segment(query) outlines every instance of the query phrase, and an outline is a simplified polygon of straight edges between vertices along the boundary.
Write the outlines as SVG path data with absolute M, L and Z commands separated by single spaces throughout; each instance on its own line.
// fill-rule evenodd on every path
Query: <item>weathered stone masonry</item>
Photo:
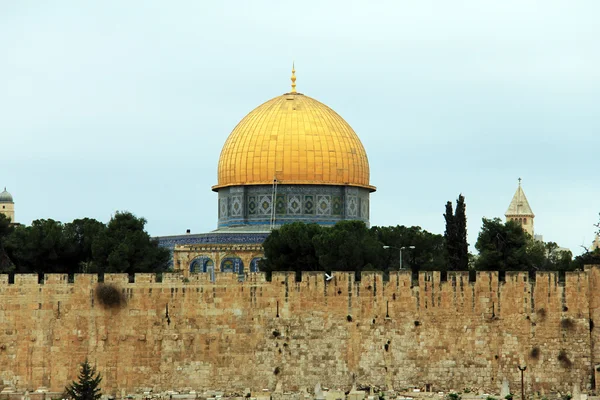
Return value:
M 263 274 L 250 274 L 243 283 L 233 274 L 217 274 L 215 283 L 205 274 L 196 274 L 184 279 L 181 275 L 168 274 L 158 283 L 153 275 L 139 273 L 131 284 L 126 275 L 105 275 L 104 282 L 116 284 L 127 297 L 127 305 L 119 309 L 105 309 L 95 296 L 97 275 L 76 275 L 73 283 L 68 283 L 67 275 L 46 275 L 41 285 L 37 275 L 16 275 L 10 285 L 8 275 L 0 275 L 0 378 L 22 390 L 33 390 L 42 385 L 59 392 L 77 374 L 77 364 L 87 357 L 104 376 L 103 389 L 107 393 L 135 392 L 149 387 L 155 390 L 273 388 L 279 379 L 285 388 L 312 387 L 317 381 L 327 386 L 349 389 L 354 375 L 358 382 L 401 388 L 431 384 L 437 389 L 476 386 L 498 391 L 503 377 L 517 388 L 519 364 L 527 364 L 526 383 L 529 391 L 568 389 L 577 381 L 584 389 L 593 383 L 596 364 L 600 363 L 600 339 L 592 321 L 600 321 L 600 268 L 592 267 L 583 272 L 567 273 L 563 283 L 555 273 L 538 273 L 534 282 L 524 273 L 478 273 L 475 282 L 469 282 L 468 273 L 450 273 L 443 282 L 439 272 L 419 274 L 419 282 L 412 282 L 410 273 L 394 273 L 386 283 L 378 273 L 363 274 L 360 282 L 355 282 L 353 274 L 338 273 L 327 283 L 322 273 L 307 273 L 296 283 L 293 274 L 274 274 L 271 282 L 266 282 Z

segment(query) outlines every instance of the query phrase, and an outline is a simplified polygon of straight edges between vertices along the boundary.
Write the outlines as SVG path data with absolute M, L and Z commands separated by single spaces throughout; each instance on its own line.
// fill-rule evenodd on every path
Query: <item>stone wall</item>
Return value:
M 12 283 L 7 275 L 0 275 L 0 378 L 18 390 L 34 390 L 42 385 L 58 392 L 77 375 L 77 365 L 87 357 L 104 376 L 102 388 L 107 393 L 138 392 L 152 387 L 155 391 L 187 388 L 232 390 L 274 388 L 279 380 L 285 388 L 313 387 L 316 382 L 348 390 L 354 381 L 399 389 L 430 384 L 436 389 L 475 387 L 498 393 L 503 377 L 509 380 L 514 391 L 519 387 L 518 365 L 527 365 L 526 380 L 527 391 L 570 390 L 576 382 L 584 389 L 592 386 L 596 363 L 600 363 L 600 337 L 592 321 L 600 321 L 600 268 L 592 267 L 583 272 L 567 273 L 563 283 L 555 273 L 538 273 L 534 281 L 525 273 L 480 272 L 472 282 L 467 273 L 421 273 L 415 282 L 409 272 L 393 273 L 386 282 L 379 273 L 365 273 L 357 283 L 352 274 L 338 273 L 327 283 L 323 273 L 304 273 L 301 282 L 295 282 L 294 274 L 276 273 L 268 283 L 263 274 L 251 274 L 241 283 L 235 274 L 217 274 L 215 283 L 205 274 L 194 274 L 185 278 L 177 274 L 165 274 L 161 282 L 155 282 L 155 275 L 137 274 L 132 284 L 126 275 L 105 275 L 104 282 L 116 285 L 128 301 L 123 307 L 110 309 L 102 306 L 96 293 L 97 275 L 76 275 L 72 284 L 66 275 L 46 275 L 40 284 L 37 275 L 15 275 Z

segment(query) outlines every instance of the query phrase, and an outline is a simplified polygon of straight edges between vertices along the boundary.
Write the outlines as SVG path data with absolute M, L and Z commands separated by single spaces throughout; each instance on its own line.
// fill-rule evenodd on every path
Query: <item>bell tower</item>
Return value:
M 529 233 L 533 238 L 534 234 L 534 220 L 535 216 L 530 206 L 522 188 L 521 183 L 522 179 L 518 178 L 518 187 L 505 214 L 506 221 L 514 221 L 520 224 L 525 232 Z
M 11 223 L 15 223 L 15 216 L 14 203 L 12 195 L 4 189 L 4 191 L 0 192 L 0 213 L 11 219 Z

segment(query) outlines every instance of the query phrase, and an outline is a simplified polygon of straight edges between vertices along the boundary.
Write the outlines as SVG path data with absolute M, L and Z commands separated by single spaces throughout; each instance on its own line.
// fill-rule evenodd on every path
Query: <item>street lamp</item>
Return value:
M 521 400 L 525 400 L 524 391 L 524 371 L 525 371 L 527 367 L 525 366 L 521 367 L 519 364 L 518 368 L 521 374 Z
M 390 249 L 390 248 L 399 250 L 399 269 L 401 270 L 403 269 L 402 250 L 407 249 L 415 249 L 415 246 L 407 246 L 397 247 L 384 245 L 383 248 L 386 249 Z

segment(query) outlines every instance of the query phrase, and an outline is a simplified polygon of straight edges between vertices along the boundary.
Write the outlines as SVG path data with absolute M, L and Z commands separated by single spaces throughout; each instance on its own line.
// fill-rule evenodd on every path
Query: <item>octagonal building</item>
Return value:
M 241 274 L 258 271 L 258 262 L 263 255 L 262 244 L 272 230 L 284 224 L 299 221 L 329 226 L 343 220 L 359 220 L 369 224 L 369 195 L 376 190 L 370 183 L 368 158 L 360 139 L 347 122 L 332 109 L 316 100 L 296 91 L 296 75 L 293 69 L 291 91 L 268 101 L 254 109 L 237 124 L 224 143 L 218 165 L 218 182 L 212 188 L 218 195 L 218 225 L 216 230 L 206 233 L 158 237 L 160 245 L 173 249 L 174 269 L 185 273 L 208 272 L 214 277 L 214 272 L 230 272 Z
M 276 97 L 257 107 L 240 121 L 226 140 L 221 153 L 218 166 L 218 183 L 212 189 L 218 193 L 218 229 L 271 229 L 286 223 L 297 221 L 312 222 L 324 225 L 332 225 L 341 220 L 361 220 L 369 225 L 369 196 L 376 188 L 370 185 L 368 158 L 360 139 L 348 123 L 332 109 L 317 100 L 295 91 L 295 75 L 293 70 L 291 92 Z

